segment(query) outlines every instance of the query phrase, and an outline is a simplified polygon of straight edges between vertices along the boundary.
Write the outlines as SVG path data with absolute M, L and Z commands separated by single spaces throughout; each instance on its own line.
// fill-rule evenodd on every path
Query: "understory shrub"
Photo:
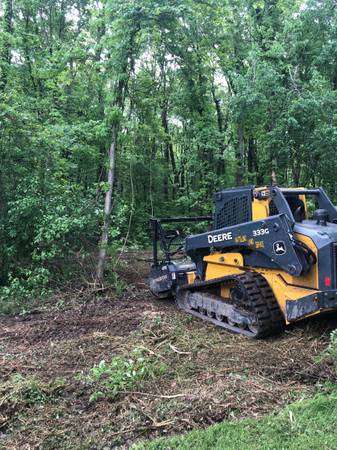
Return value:
M 109 362 L 102 360 L 99 364 L 92 367 L 88 375 L 79 377 L 92 388 L 92 393 L 90 397 L 90 401 L 95 401 L 101 398 L 107 398 L 112 399 L 120 393 L 134 388 L 144 382 L 165 372 L 166 367 L 164 363 L 158 360 L 158 358 L 148 355 L 144 349 L 140 348 L 136 348 L 129 356 L 116 356 Z

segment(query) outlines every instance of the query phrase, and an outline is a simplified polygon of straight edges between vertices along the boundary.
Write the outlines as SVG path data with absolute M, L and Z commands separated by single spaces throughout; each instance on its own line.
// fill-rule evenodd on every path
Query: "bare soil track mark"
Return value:
M 335 378 L 334 368 L 326 362 L 318 362 L 317 357 L 327 345 L 330 331 L 336 327 L 337 319 L 331 315 L 298 324 L 279 337 L 262 341 L 254 341 L 213 327 L 178 311 L 173 303 L 154 300 L 146 288 L 145 279 L 147 267 L 145 263 L 133 263 L 131 257 L 122 271 L 129 288 L 122 298 L 116 298 L 114 292 L 104 291 L 104 297 L 98 298 L 94 296 L 84 304 L 74 301 L 64 310 L 58 310 L 51 302 L 48 310 L 23 317 L 1 317 L 0 338 L 0 392 L 4 397 L 0 401 L 0 448 L 100 448 L 105 445 L 128 447 L 136 440 L 186 431 L 196 427 L 203 427 L 222 420 L 246 417 L 257 417 L 276 409 L 296 398 L 313 393 L 319 384 Z M 109 362 L 115 355 L 127 355 L 139 346 L 165 364 L 165 372 L 156 378 L 149 378 L 130 391 L 122 392 L 113 400 L 103 399 L 93 403 L 88 401 L 92 392 L 77 377 L 77 373 L 86 373 L 103 359 Z M 15 393 L 18 374 L 21 380 L 35 380 L 41 386 L 42 398 L 31 402 Z

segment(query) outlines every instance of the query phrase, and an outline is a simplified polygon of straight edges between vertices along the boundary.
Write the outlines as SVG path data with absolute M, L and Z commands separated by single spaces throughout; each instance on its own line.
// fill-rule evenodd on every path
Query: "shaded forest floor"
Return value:
M 255 418 L 276 410 L 296 399 L 311 395 L 326 381 L 335 381 L 335 371 L 327 361 L 320 361 L 318 357 L 328 344 L 330 331 L 337 327 L 337 319 L 331 316 L 314 319 L 290 328 L 280 337 L 257 342 L 220 330 L 178 311 L 171 301 L 155 301 L 146 287 L 147 262 L 134 260 L 134 254 L 125 258 L 121 275 L 126 287 L 125 292 L 117 296 L 115 290 L 98 292 L 83 290 L 67 294 L 24 316 L 2 317 L 0 329 L 0 448 L 100 448 L 106 445 L 128 448 L 137 440 L 180 433 L 228 419 L 232 420 L 245 417 Z M 140 349 L 151 369 L 144 378 L 108 397 L 90 400 L 99 387 L 87 379 L 90 369 L 103 360 L 108 362 L 117 355 L 130 357 L 135 349 Z

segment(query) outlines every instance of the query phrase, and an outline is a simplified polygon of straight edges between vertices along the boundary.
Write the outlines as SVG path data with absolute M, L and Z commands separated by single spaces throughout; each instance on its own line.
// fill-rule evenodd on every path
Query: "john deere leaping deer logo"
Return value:
M 286 252 L 286 247 L 284 242 L 282 241 L 275 241 L 273 245 L 273 250 L 276 255 L 284 255 Z

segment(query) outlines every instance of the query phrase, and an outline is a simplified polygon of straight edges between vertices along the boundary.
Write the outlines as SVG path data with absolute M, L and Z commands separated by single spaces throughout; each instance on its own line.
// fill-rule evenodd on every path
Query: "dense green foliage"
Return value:
M 136 450 L 159 450 L 178 449 L 182 450 L 195 449 L 223 449 L 240 450 L 244 448 L 251 450 L 303 450 L 332 449 L 336 448 L 337 442 L 336 430 L 337 412 L 336 402 L 337 398 L 336 390 L 328 394 L 318 394 L 314 398 L 296 403 L 284 409 L 279 414 L 265 417 L 259 420 L 252 419 L 235 422 L 226 421 L 203 430 L 195 430 L 183 436 L 170 438 L 162 438 L 146 444 L 140 444 L 132 447 Z
M 2 297 L 26 295 L 36 287 L 41 291 L 50 281 L 66 275 L 65 271 L 73 257 L 97 247 L 103 216 L 104 193 L 107 189 L 108 153 L 112 140 L 116 139 L 116 158 L 110 238 L 114 249 L 123 243 L 147 245 L 147 220 L 153 214 L 208 212 L 211 207 L 211 193 L 218 188 L 245 183 L 268 183 L 273 169 L 280 185 L 324 185 L 336 199 L 335 175 L 337 167 L 337 44 L 336 7 L 334 1 L 246 0 L 2 0 L 0 46 L 0 280 Z

